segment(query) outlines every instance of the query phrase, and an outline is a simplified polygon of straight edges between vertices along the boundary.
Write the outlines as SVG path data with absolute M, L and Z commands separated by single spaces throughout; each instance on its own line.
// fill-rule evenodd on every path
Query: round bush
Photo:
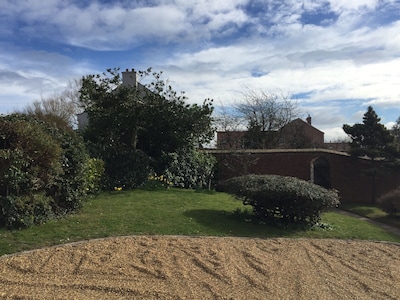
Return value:
M 386 212 L 390 215 L 395 215 L 400 213 L 400 188 L 391 191 L 383 195 L 377 199 L 377 202 L 379 206 L 382 210 Z
M 294 223 L 314 225 L 320 221 L 320 214 L 325 210 L 339 205 L 339 201 L 338 192 L 334 190 L 328 190 L 322 187 L 309 182 L 292 177 L 273 175 L 247 175 L 226 180 L 222 185 L 222 190 L 235 195 L 238 199 L 242 200 L 244 205 L 251 205 L 255 215 L 266 221 L 270 221 L 286 224 Z

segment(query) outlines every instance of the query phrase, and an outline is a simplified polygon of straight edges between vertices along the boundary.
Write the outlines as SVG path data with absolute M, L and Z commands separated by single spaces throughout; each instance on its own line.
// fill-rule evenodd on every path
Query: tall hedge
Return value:
M 90 188 L 88 184 L 87 173 L 89 158 L 82 139 L 74 132 L 70 130 L 64 130 L 57 128 L 52 125 L 27 116 L 14 114 L 0 118 L 0 225 L 12 228 L 29 226 L 33 224 L 40 223 L 54 215 L 61 215 L 79 208 L 84 197 Z
M 295 223 L 313 225 L 319 222 L 321 217 L 321 212 L 339 205 L 339 199 L 338 192 L 334 190 L 328 190 L 322 187 L 306 181 L 297 178 L 274 175 L 246 175 L 227 180 L 222 185 L 223 190 L 234 195 L 243 202 L 244 205 L 251 205 L 255 215 L 268 222 L 277 222 L 285 224 Z

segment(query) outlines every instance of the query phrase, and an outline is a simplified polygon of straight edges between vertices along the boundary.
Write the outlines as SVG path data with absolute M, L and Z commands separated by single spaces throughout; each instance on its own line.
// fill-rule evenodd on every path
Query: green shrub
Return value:
M 216 162 L 215 157 L 207 153 L 194 149 L 181 149 L 180 151 L 167 154 L 166 158 L 169 163 L 165 173 L 168 179 L 175 187 L 199 189 L 210 189 L 214 174 L 214 169 Z
M 28 192 L 40 191 L 52 184 L 55 178 L 62 170 L 61 161 L 60 162 L 62 150 L 59 144 L 44 129 L 40 124 L 26 120 L 16 116 L 5 118 L 0 118 L 0 125 L 1 138 L 0 149 L 0 189 L 1 195 L 20 195 Z
M 153 174 L 149 176 L 147 181 L 141 186 L 141 189 L 146 190 L 152 191 L 159 190 L 164 190 L 169 188 L 173 185 L 172 182 L 168 181 L 167 177 L 163 175 L 158 176 L 156 173 L 153 173 Z
M 0 225 L 9 228 L 19 228 L 28 227 L 33 225 L 42 223 L 53 216 L 52 207 L 53 199 L 44 195 L 43 193 L 34 194 L 21 196 L 16 196 L 12 195 L 8 196 L 0 197 Z
M 67 213 L 81 207 L 82 202 L 87 193 L 87 170 L 86 165 L 89 158 L 88 152 L 87 152 L 82 138 L 74 132 L 70 131 L 57 130 L 53 128 L 53 134 L 54 138 L 59 144 L 62 150 L 62 155 L 61 159 L 62 165 L 62 171 L 48 190 L 48 194 L 55 200 L 57 214 L 62 214 Z
M 72 131 L 59 129 L 52 124 L 48 124 L 28 116 L 15 114 L 7 116 L 0 117 L 0 195 L 1 199 L 0 206 L 0 223 L 9 227 L 22 227 L 41 222 L 53 214 L 60 215 L 80 207 L 82 201 L 88 190 L 87 169 L 87 162 L 89 158 L 82 138 Z
M 398 188 L 393 190 L 381 196 L 377 199 L 378 206 L 384 211 L 390 215 L 395 215 L 400 213 L 400 187 Z
M 121 187 L 124 189 L 131 189 L 139 187 L 145 183 L 151 171 L 150 164 L 150 159 L 143 151 L 126 148 L 121 147 L 118 151 L 110 151 L 104 159 L 105 163 L 105 177 L 104 184 L 107 189 L 112 190 L 116 187 Z
M 321 212 L 329 208 L 339 206 L 338 193 L 334 190 L 328 190 L 322 187 L 306 181 L 297 178 L 274 175 L 246 175 L 227 180 L 222 185 L 223 190 L 234 195 L 239 199 L 242 200 L 244 205 L 251 205 L 253 209 L 253 214 L 265 221 L 270 222 L 277 222 L 285 224 L 295 223 L 300 224 L 314 225 L 319 222 Z
M 86 185 L 86 189 L 88 194 L 95 194 L 98 192 L 102 189 L 102 181 L 104 174 L 104 161 L 100 159 L 93 158 L 89 158 L 86 163 L 85 167 Z

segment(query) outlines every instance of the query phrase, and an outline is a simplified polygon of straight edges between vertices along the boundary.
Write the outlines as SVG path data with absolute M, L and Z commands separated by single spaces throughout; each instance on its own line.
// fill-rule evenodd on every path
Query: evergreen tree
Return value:
M 347 135 L 348 134 L 352 141 L 350 142 L 351 150 L 351 154 L 354 156 L 366 156 L 372 160 L 381 159 L 391 160 L 397 155 L 392 143 L 394 139 L 389 130 L 385 128 L 385 126 L 380 123 L 380 119 L 372 107 L 370 105 L 363 117 L 363 123 L 357 123 L 352 126 L 345 124 L 343 125 L 343 129 Z
M 363 123 L 357 123 L 352 126 L 345 124 L 343 125 L 343 129 L 347 135 L 348 134 L 351 139 L 350 144 L 351 148 L 350 152 L 353 157 L 365 157 L 371 160 L 371 167 L 366 174 L 372 177 L 372 191 L 371 200 L 373 204 L 375 201 L 376 177 L 387 171 L 385 167 L 389 164 L 382 164 L 385 162 L 394 162 L 398 154 L 393 144 L 394 137 L 386 127 L 380 123 L 380 119 L 372 107 L 370 105 L 363 117 Z M 377 161 L 381 162 L 378 165 Z

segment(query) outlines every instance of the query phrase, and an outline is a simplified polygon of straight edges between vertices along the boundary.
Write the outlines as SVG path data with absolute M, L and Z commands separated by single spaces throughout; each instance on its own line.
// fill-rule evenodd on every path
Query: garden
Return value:
M 400 298 L 400 289 L 395 283 L 400 281 L 399 236 L 373 223 L 340 213 L 338 209 L 342 208 L 399 228 L 398 190 L 393 191 L 382 198 L 379 206 L 341 205 L 339 193 L 296 178 L 273 175 L 246 175 L 219 182 L 215 176 L 218 166 L 214 157 L 201 150 L 199 146 L 210 139 L 213 133 L 211 100 L 206 100 L 202 106 L 185 104 L 185 97 L 177 94 L 155 74 L 156 81 L 146 90 L 121 86 L 118 73 L 109 69 L 110 77 L 86 76 L 83 80 L 80 99 L 90 119 L 89 125 L 81 131 L 34 115 L 14 114 L 0 117 L 0 298 L 22 298 L 40 294 L 45 298 L 119 298 L 123 297 L 153 299 L 198 298 L 263 298 L 267 295 L 274 298 Z

